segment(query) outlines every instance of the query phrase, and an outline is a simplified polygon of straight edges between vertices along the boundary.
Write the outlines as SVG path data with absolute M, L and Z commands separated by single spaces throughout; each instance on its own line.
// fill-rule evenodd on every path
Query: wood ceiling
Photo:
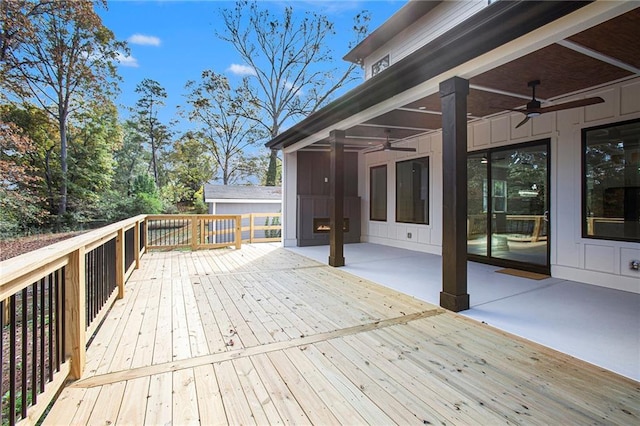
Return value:
M 552 101 L 611 82 L 640 74 L 640 7 L 631 11 L 570 37 L 471 78 L 468 101 L 468 115 L 470 121 L 494 115 L 510 109 L 523 107 L 531 98 L 531 89 L 526 85 L 530 81 L 540 79 L 541 83 L 536 90 L 537 98 L 543 102 Z M 441 112 L 440 97 L 435 93 L 346 130 L 348 149 L 365 149 L 377 145 L 386 138 L 385 130 L 389 128 L 392 142 L 441 129 Z M 326 140 L 311 146 L 316 149 L 326 147 Z

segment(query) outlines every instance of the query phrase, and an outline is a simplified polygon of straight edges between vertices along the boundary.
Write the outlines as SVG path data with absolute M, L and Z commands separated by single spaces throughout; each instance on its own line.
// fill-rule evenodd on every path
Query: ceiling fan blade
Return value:
M 364 154 L 368 154 L 382 151 L 384 150 L 384 146 L 380 146 L 377 148 L 372 150 L 366 151 L 365 150 Z
M 522 113 L 526 115 L 527 113 L 528 112 L 524 109 L 516 109 L 500 107 L 493 107 L 493 106 L 490 108 L 494 109 L 505 110 L 509 111 L 518 112 Z
M 395 151 L 412 152 L 416 152 L 416 148 L 402 147 L 391 147 L 387 149 L 390 151 Z
M 563 110 L 576 108 L 583 107 L 600 103 L 604 103 L 604 99 L 600 97 L 591 97 L 593 98 L 588 98 L 549 106 L 538 109 L 541 114 L 544 113 Z
M 516 124 L 516 128 L 519 128 L 520 127 L 530 120 L 530 118 L 531 117 L 527 116 L 517 125 Z

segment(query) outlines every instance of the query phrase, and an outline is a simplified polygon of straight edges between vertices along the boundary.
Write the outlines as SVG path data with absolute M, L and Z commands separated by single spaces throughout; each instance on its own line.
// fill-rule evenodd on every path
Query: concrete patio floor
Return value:
M 615 372 L 640 382 L 640 294 L 626 292 L 555 278 L 535 280 L 496 273 L 501 268 L 468 261 L 468 290 L 472 307 L 461 314 Z M 441 256 L 368 243 L 345 244 L 345 266 L 340 269 L 415 297 L 426 302 L 438 304 L 441 287 Z M 286 247 L 290 250 L 326 264 L 329 252 L 329 246 Z

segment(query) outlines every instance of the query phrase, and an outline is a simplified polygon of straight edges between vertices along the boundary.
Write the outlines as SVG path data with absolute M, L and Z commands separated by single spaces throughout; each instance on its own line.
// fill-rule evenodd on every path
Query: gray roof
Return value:
M 205 200 L 218 199 L 243 199 L 268 200 L 281 201 L 282 197 L 282 189 L 278 186 L 244 186 L 218 185 L 206 184 L 204 188 L 204 196 Z

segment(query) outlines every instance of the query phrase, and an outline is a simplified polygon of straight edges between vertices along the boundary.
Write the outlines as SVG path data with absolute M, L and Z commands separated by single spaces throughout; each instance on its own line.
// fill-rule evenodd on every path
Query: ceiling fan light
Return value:
M 540 116 L 541 114 L 540 112 L 536 112 L 532 111 L 527 113 L 527 117 L 532 118 Z

